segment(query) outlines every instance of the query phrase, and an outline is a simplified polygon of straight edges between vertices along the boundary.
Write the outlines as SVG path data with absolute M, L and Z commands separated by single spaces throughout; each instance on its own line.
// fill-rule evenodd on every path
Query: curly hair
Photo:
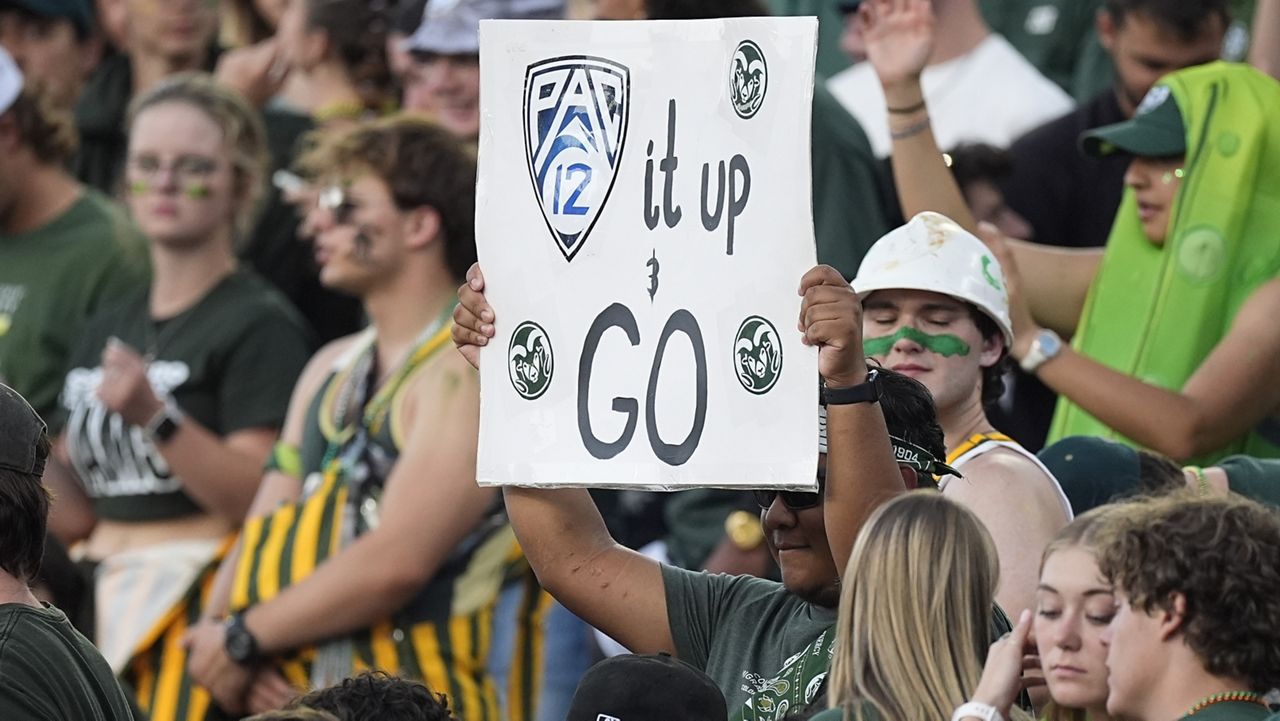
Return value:
M 311 692 L 290 703 L 286 709 L 306 708 L 330 713 L 340 721 L 458 721 L 450 712 L 446 695 L 432 693 L 424 684 L 392 676 L 382 671 L 370 671 L 348 678 L 333 686 Z
M 1208 671 L 1217 676 L 1243 679 L 1257 692 L 1280 686 L 1280 529 L 1278 512 L 1241 497 L 1206 498 L 1185 492 L 1127 502 L 1109 518 L 1099 538 L 1098 561 L 1101 573 L 1127 595 L 1133 608 L 1147 613 L 1172 610 L 1177 595 L 1186 601 L 1181 631 L 1186 644 L 1203 662 Z
M 445 256 L 450 272 L 461 283 L 468 269 L 476 261 L 475 237 L 475 201 L 476 163 L 474 154 L 463 142 L 438 125 L 424 118 L 407 115 L 399 115 L 361 124 L 344 131 L 329 132 L 313 137 L 314 147 L 297 162 L 303 173 L 311 176 L 336 175 L 350 179 L 363 173 L 371 173 L 386 183 L 397 208 L 404 210 L 426 206 L 434 208 L 440 216 L 444 236 Z

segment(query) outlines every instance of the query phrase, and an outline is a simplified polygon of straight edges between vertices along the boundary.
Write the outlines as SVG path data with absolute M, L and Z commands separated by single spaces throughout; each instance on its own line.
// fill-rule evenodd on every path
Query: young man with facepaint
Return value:
M 474 483 L 479 401 L 477 374 L 448 346 L 456 284 L 474 258 L 475 160 L 462 142 L 431 121 L 400 115 L 326 134 L 304 164 L 323 185 L 311 222 L 317 231 L 315 251 L 325 285 L 361 298 L 372 325 L 366 331 L 328 344 L 314 356 L 296 385 L 285 426 L 242 531 L 240 544 L 222 565 L 203 621 L 190 633 L 188 673 L 227 711 L 259 711 L 280 707 L 301 692 L 330 685 L 369 667 L 416 680 L 446 694 L 462 721 L 495 721 L 504 717 L 485 664 L 497 594 L 516 548 L 496 491 Z
M 1034 455 L 994 428 L 985 412 L 986 405 L 995 401 L 1003 390 L 1002 376 L 1013 340 L 1005 281 L 999 263 L 980 240 L 937 213 L 922 213 L 878 241 L 867 254 L 852 285 L 863 302 L 864 351 L 883 366 L 918 379 L 932 392 L 948 450 L 947 462 L 962 471 L 964 478 L 943 478 L 941 492 L 972 510 L 990 531 L 999 556 L 1001 572 L 997 600 L 1011 616 L 1032 607 L 1042 549 L 1072 517 L 1070 505 L 1054 477 Z

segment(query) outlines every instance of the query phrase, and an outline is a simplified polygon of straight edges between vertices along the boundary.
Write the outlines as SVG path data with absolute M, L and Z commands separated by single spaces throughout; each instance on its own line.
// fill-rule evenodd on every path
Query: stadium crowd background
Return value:
M 471 721 L 873 718 L 1265 719 L 1280 681 L 1280 130 L 1280 0 L 0 0 L 0 719 L 421 719 Z M 801 279 L 801 331 L 819 349 L 824 399 L 818 494 L 480 489 L 474 482 L 479 387 L 474 367 L 495 323 L 474 249 L 475 144 L 480 130 L 477 23 L 483 18 L 641 20 L 753 16 L 774 13 L 821 18 L 812 124 L 814 215 L 819 265 Z M 937 252 L 922 259 L 912 250 L 940 238 Z

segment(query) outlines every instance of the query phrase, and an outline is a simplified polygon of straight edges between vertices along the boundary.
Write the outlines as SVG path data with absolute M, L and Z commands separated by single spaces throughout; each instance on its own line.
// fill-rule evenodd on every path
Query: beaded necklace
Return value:
M 1232 691 L 1210 695 L 1200 700 L 1184 713 L 1183 718 L 1189 717 L 1210 706 L 1221 703 L 1236 702 L 1254 703 L 1268 708 L 1261 694 L 1249 691 Z

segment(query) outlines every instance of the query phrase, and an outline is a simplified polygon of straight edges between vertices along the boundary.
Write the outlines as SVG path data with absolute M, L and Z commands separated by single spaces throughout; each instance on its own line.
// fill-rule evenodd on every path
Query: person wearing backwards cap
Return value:
M 1131 120 L 1088 132 L 1081 140 L 1085 152 L 1102 156 L 1121 148 L 1135 156 L 1125 176 L 1127 190 L 1103 254 L 1075 257 L 991 238 L 1009 260 L 1012 318 L 1017 339 L 1013 351 L 1025 370 L 1033 372 L 1061 396 L 1048 440 L 1091 434 L 1151 448 L 1181 461 L 1206 466 L 1234 452 L 1271 459 L 1280 456 L 1280 331 L 1280 238 L 1275 231 L 1280 211 L 1280 125 L 1280 83 L 1248 66 L 1218 62 L 1169 74 L 1147 94 Z M 1069 348 L 1054 331 L 1076 334 Z
M 38 85 L 51 104 L 59 109 L 69 109 L 74 106 L 87 79 L 101 60 L 104 44 L 97 30 L 91 0 L 0 0 L 0 45 L 9 51 L 30 82 Z
M 40 572 L 50 498 L 40 479 L 51 448 L 45 424 L 23 397 L 7 386 L 0 384 L 0 718 L 28 721 L 132 721 L 126 698 L 107 663 L 87 639 L 75 630 L 61 610 L 38 602 L 29 587 Z M 7 102 L 0 86 L 0 109 Z
M 852 285 L 863 302 L 864 351 L 881 365 L 920 380 L 932 392 L 948 450 L 947 462 L 963 470 L 964 479 L 943 478 L 942 493 L 977 514 L 995 541 L 1001 570 L 997 601 L 1013 616 L 1033 604 L 1041 550 L 1071 518 L 1071 506 L 1052 474 L 1032 454 L 994 428 L 983 409 L 1001 396 L 1007 352 L 1014 341 L 1004 277 L 999 263 L 981 241 L 944 216 L 926 211 L 883 237 L 869 250 Z

